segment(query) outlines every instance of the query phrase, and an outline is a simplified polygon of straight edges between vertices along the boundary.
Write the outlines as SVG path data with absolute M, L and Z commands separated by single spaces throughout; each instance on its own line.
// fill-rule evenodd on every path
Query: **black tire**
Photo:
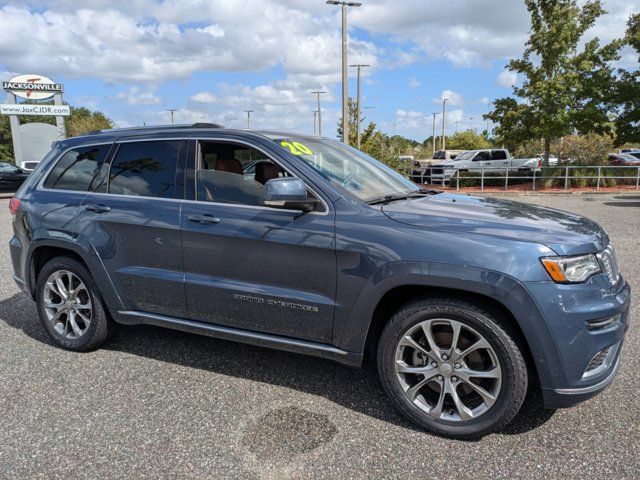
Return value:
M 400 413 L 417 425 L 440 436 L 469 440 L 478 438 L 504 427 L 516 416 L 526 396 L 528 383 L 527 366 L 521 352 L 514 339 L 515 335 L 510 335 L 508 325 L 496 316 L 474 304 L 453 298 L 424 298 L 405 305 L 391 318 L 382 333 L 378 343 L 377 362 L 379 376 L 384 390 Z M 396 349 L 401 339 L 412 327 L 426 320 L 440 318 L 451 319 L 470 327 L 483 336 L 495 352 L 502 374 L 498 395 L 492 406 L 476 419 L 452 421 L 435 417 L 418 407 L 407 397 L 396 374 Z
M 49 335 L 57 345 L 65 349 L 75 351 L 86 351 L 94 349 L 106 343 L 115 333 L 117 329 L 117 323 L 112 320 L 105 309 L 100 293 L 90 273 L 84 265 L 75 259 L 67 256 L 60 256 L 52 259 L 43 267 L 38 276 L 36 287 L 36 295 L 37 305 L 40 321 Z M 71 272 L 83 282 L 87 289 L 91 302 L 91 322 L 82 335 L 74 339 L 66 338 L 57 331 L 47 317 L 44 305 L 45 286 L 48 279 L 54 272 L 64 270 Z

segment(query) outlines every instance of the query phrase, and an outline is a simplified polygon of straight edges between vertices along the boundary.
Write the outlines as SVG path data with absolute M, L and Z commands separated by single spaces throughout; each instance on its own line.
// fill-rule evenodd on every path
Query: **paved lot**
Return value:
M 0 478 L 188 477 L 245 478 L 485 478 L 541 477 L 638 478 L 640 467 L 640 357 L 634 353 L 640 351 L 640 301 L 635 300 L 631 320 L 635 324 L 627 337 L 620 374 L 607 392 L 571 410 L 548 412 L 528 401 L 522 414 L 505 430 L 473 443 L 445 440 L 417 431 L 391 410 L 372 373 L 345 368 L 331 362 L 148 327 L 122 328 L 114 343 L 101 350 L 79 355 L 53 347 L 38 323 L 35 306 L 13 285 L 7 243 L 11 235 L 7 200 L 0 200 L 0 391 Z M 640 286 L 640 196 L 593 195 L 512 197 L 517 200 L 558 207 L 594 218 L 608 230 L 618 251 L 619 261 L 637 296 Z

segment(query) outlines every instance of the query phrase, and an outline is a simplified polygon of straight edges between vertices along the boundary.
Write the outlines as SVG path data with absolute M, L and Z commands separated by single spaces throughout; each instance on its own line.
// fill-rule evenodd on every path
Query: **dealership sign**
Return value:
M 51 98 L 56 94 L 62 93 L 63 89 L 63 84 L 57 84 L 49 78 L 39 75 L 28 75 L 19 75 L 6 82 L 3 82 L 3 89 L 19 97 L 32 100 L 43 100 Z
M 25 115 L 58 116 L 70 116 L 70 105 L 54 105 L 32 104 L 26 104 L 0 104 L 0 114 L 9 115 Z

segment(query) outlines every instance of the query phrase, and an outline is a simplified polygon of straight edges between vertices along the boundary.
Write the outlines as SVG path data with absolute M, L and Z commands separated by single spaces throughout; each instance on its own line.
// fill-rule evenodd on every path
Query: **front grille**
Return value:
M 443 173 L 443 169 L 441 168 L 432 168 L 431 170 L 431 174 L 434 175 L 442 175 Z
M 615 285 L 618 281 L 620 275 L 615 253 L 611 244 L 609 244 L 602 252 L 598 253 L 597 257 L 598 257 L 601 267 L 608 277 L 611 283 L 611 284 Z

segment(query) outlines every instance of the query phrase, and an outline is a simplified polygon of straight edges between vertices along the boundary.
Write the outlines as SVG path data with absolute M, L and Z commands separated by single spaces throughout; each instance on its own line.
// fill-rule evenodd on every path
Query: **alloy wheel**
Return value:
M 461 322 L 452 319 L 438 318 L 423 321 L 413 326 L 404 333 L 396 348 L 395 369 L 397 379 L 409 401 L 436 419 L 461 422 L 478 418 L 490 409 L 499 396 L 502 379 L 502 373 L 498 358 L 492 346 L 478 331 Z
M 58 270 L 51 274 L 47 279 L 44 290 L 44 309 L 48 320 L 58 334 L 68 339 L 77 339 L 86 333 L 91 323 L 93 309 L 89 292 L 86 286 L 78 276 L 68 270 Z

